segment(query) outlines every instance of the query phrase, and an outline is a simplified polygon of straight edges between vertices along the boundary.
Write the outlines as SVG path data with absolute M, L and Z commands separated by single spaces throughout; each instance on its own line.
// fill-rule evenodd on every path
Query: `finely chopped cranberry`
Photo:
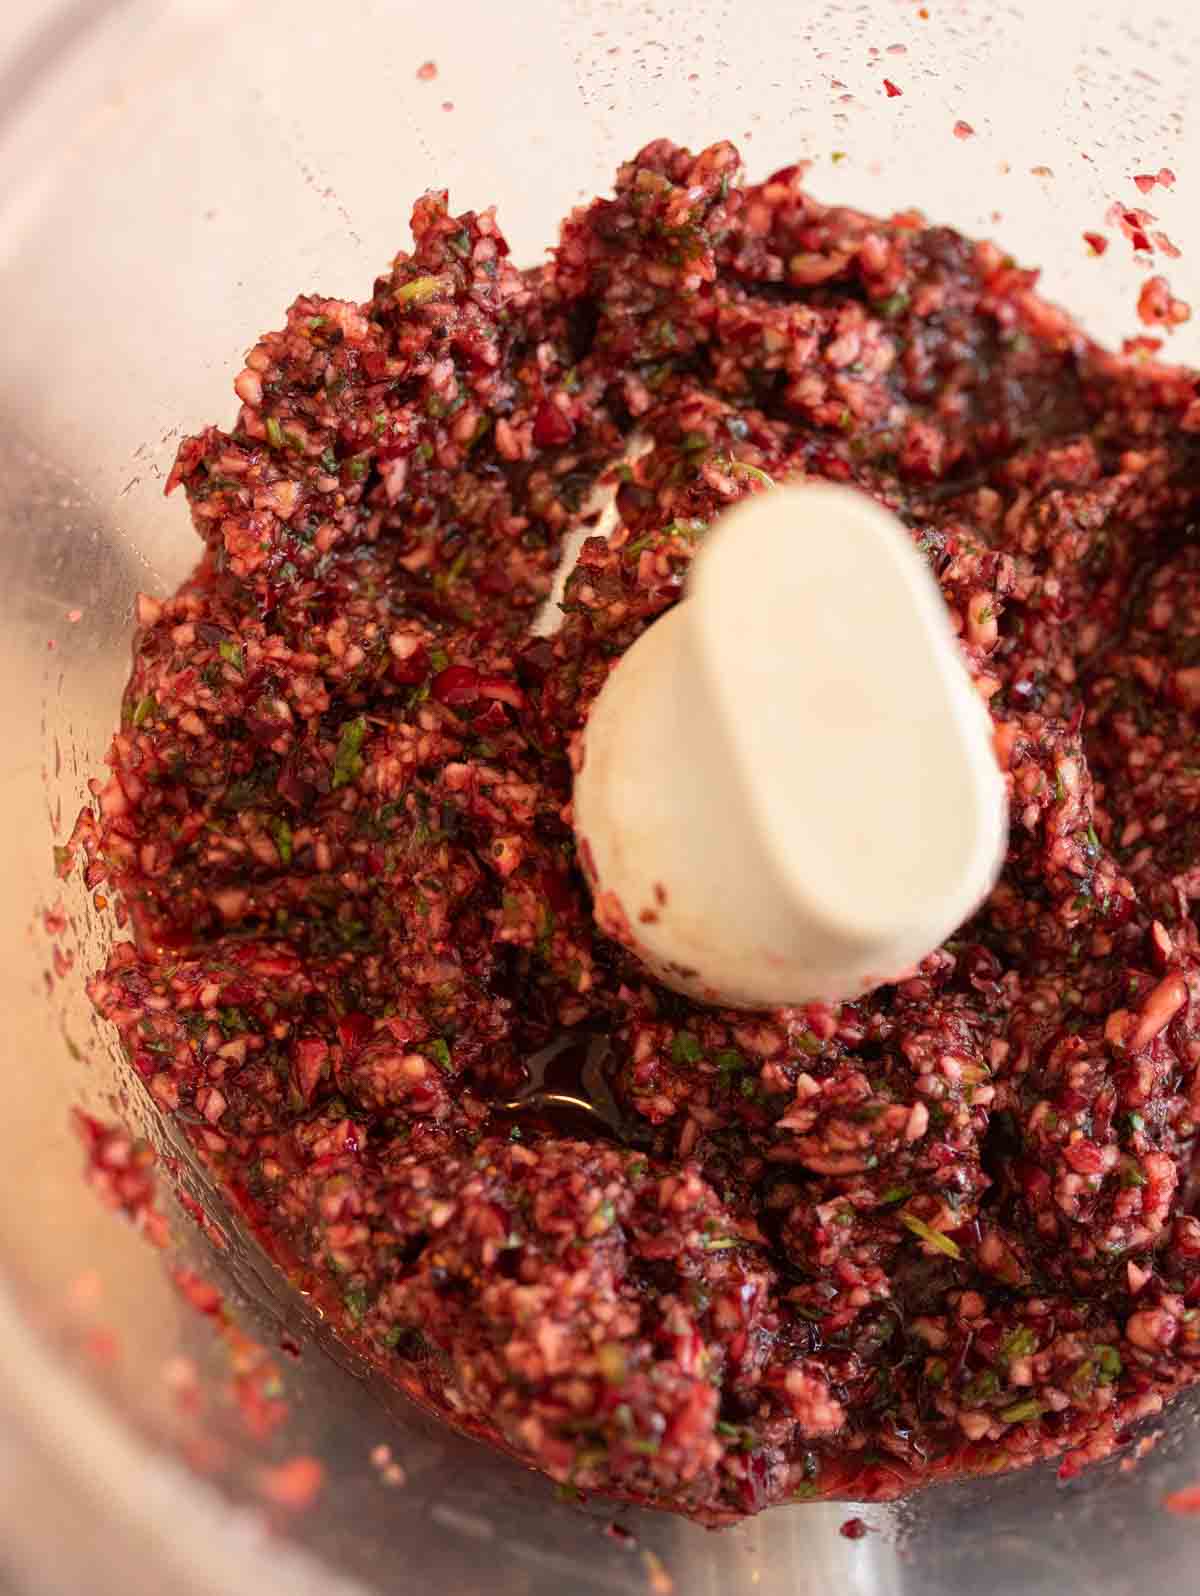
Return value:
M 1194 750 L 1200 679 L 1200 407 L 1196 374 L 1093 345 L 1008 256 L 905 212 L 886 220 L 814 200 L 797 165 L 747 187 L 728 143 L 695 155 L 659 140 L 618 171 L 615 194 L 571 214 L 548 265 L 518 272 L 491 212 L 452 215 L 439 190 L 417 200 L 413 237 L 360 304 L 308 294 L 247 355 L 236 425 L 186 440 L 174 468 L 205 552 L 172 598 L 145 598 L 122 722 L 60 867 L 82 854 L 90 891 L 111 893 L 134 931 L 90 982 L 96 1008 L 117 1025 L 134 1069 L 277 1259 L 344 1335 L 415 1398 L 564 1484 L 724 1523 L 779 1501 L 891 1498 L 931 1481 L 1059 1457 L 1064 1478 L 1108 1452 L 1200 1371 L 1200 1225 L 1194 1210 L 1200 952 L 1190 906 L 1200 892 L 1200 786 Z M 589 706 L 620 653 L 674 602 L 712 518 L 769 478 L 846 480 L 898 512 L 940 586 L 1010 785 L 1011 833 L 1002 879 L 974 919 L 902 981 L 852 1002 L 755 1015 L 695 1006 L 663 991 L 597 924 L 570 821 L 571 773 Z M 601 478 L 615 495 L 621 525 L 584 543 L 553 638 L 530 636 L 560 556 Z M 116 1202 L 137 1198 L 138 1159 L 115 1141 L 95 1160 Z M 303 1458 L 263 1487 L 279 1501 L 309 1496 L 320 1479 Z M 537 1111 L 511 1109 L 535 1062 L 547 1089 Z M 1115 221 L 1136 244 L 1153 217 L 1119 208 Z M 562 1106 L 594 1094 L 603 1123 Z

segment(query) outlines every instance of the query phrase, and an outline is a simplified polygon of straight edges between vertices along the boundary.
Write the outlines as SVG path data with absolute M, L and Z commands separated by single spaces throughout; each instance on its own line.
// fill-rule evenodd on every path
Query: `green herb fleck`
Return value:
M 636 1437 L 626 1440 L 627 1449 L 635 1453 L 646 1456 L 656 1456 L 660 1449 L 660 1443 L 657 1439 L 649 1438 Z
M 221 658 L 239 672 L 244 670 L 243 652 L 239 645 L 231 641 L 222 639 L 217 645 L 219 654 Z
M 157 710 L 157 702 L 154 694 L 149 694 L 142 697 L 135 707 L 132 718 L 133 727 L 141 727 Z
M 1042 1412 L 1042 1407 L 1039 1401 L 1031 1398 L 1016 1403 L 1000 1411 L 1000 1418 L 1006 1422 L 1012 1424 L 1024 1423 L 1039 1418 Z
M 274 449 L 279 449 L 283 447 L 283 433 L 278 419 L 274 417 L 266 417 L 265 428 L 269 444 Z
M 363 767 L 362 748 L 367 730 L 365 717 L 360 716 L 343 727 L 335 757 L 331 784 L 334 791 L 356 780 L 362 773 Z
M 686 1032 L 680 1032 L 674 1038 L 671 1045 L 671 1056 L 674 1063 L 681 1064 L 698 1062 L 703 1055 L 703 1051 L 696 1037 Z
M 889 1187 L 880 1194 L 880 1202 L 885 1205 L 903 1201 L 912 1195 L 913 1189 L 911 1185 L 898 1185 Z
M 769 488 L 775 485 L 772 477 L 762 469 L 746 462 L 733 460 L 730 467 L 730 473 L 736 475 L 744 475 L 759 482 L 764 486 Z
M 992 1369 L 985 1369 L 974 1377 L 962 1390 L 962 1400 L 969 1406 L 974 1406 L 997 1393 L 1000 1383 L 997 1374 Z
M 1028 1356 L 1036 1350 L 1037 1339 L 1034 1333 L 1029 1327 L 1022 1325 L 1009 1332 L 1000 1343 L 999 1352 L 1001 1358 L 1007 1361 Z
M 437 296 L 443 286 L 440 278 L 433 276 L 423 276 L 411 280 L 397 289 L 394 296 L 397 304 L 404 308 L 424 304 Z
M 908 1212 L 902 1212 L 899 1216 L 902 1222 L 912 1233 L 950 1258 L 957 1260 L 961 1258 L 960 1248 L 951 1238 L 939 1232 L 915 1215 Z
M 443 1071 L 448 1073 L 451 1069 L 451 1049 L 444 1038 L 439 1037 L 426 1044 L 426 1052 L 437 1064 Z
M 293 854 L 293 837 L 291 828 L 287 820 L 281 817 L 274 817 L 270 823 L 270 828 L 281 862 L 285 867 L 291 864 Z
M 1107 1384 L 1116 1379 L 1122 1372 L 1123 1364 L 1119 1353 L 1116 1348 L 1110 1345 L 1102 1345 L 1094 1348 L 1095 1357 L 1101 1371 L 1101 1382 Z

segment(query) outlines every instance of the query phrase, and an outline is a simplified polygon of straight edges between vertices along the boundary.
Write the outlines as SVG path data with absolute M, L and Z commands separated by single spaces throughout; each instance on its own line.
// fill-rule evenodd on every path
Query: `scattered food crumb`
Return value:
M 888 97 L 900 97 L 903 93 L 902 89 L 889 79 L 884 77 L 883 84 Z
M 153 1171 L 155 1156 L 149 1144 L 135 1139 L 121 1127 L 108 1127 L 77 1108 L 72 1114 L 73 1126 L 87 1153 L 86 1182 L 105 1206 L 123 1212 L 140 1232 L 159 1247 L 165 1246 L 168 1236 L 166 1220 L 156 1207 Z
M 836 150 L 831 153 L 831 160 L 834 165 L 839 164 L 847 159 L 847 152 L 843 150 Z
M 442 102 L 441 109 L 445 112 L 451 112 L 455 109 L 454 102 L 447 100 Z
M 1171 259 L 1179 259 L 1182 253 L 1165 232 L 1155 230 L 1151 235 L 1154 245 L 1165 255 Z
M 1133 180 L 1140 192 L 1144 194 L 1150 192 L 1155 186 L 1157 181 L 1155 176 L 1151 174 L 1139 174 L 1134 176 Z
M 1169 331 L 1189 320 L 1191 315 L 1190 305 L 1184 301 L 1173 297 L 1167 279 L 1161 276 L 1154 276 L 1147 279 L 1140 291 L 1137 303 L 1137 310 L 1140 320 L 1146 325 L 1163 327 Z
M 840 1535 L 849 1540 L 856 1541 L 865 1537 L 869 1532 L 870 1528 L 862 1518 L 852 1517 L 843 1522 L 840 1528 Z
M 1108 248 L 1108 239 L 1102 234 L 1095 232 L 1084 232 L 1082 236 L 1094 256 L 1102 256 Z
M 1166 188 L 1170 188 L 1174 186 L 1176 180 L 1174 172 L 1170 168 L 1162 167 L 1157 174 L 1157 181 L 1159 185 Z
M 82 618 L 83 613 L 82 609 L 74 608 L 67 612 L 67 619 L 69 623 L 74 624 L 78 623 Z
M 975 130 L 972 125 L 964 120 L 960 119 L 955 122 L 953 129 L 954 136 L 961 140 L 966 140 L 974 136 Z
M 394 1460 L 391 1448 L 385 1443 L 380 1443 L 373 1448 L 370 1455 L 371 1464 L 378 1472 L 381 1482 L 392 1487 L 403 1486 L 407 1481 L 407 1475 L 402 1466 Z
M 437 78 L 438 70 L 436 63 L 431 60 L 425 62 L 417 69 L 416 76 L 420 81 L 431 81 Z
M 644 1549 L 642 1554 L 647 1573 L 648 1587 L 654 1596 L 671 1596 L 674 1591 L 674 1582 L 658 1555 L 649 1549 Z
M 626 1527 L 613 1521 L 604 1526 L 603 1533 L 606 1537 L 631 1550 L 637 1545 L 636 1536 Z
M 1181 1516 L 1200 1515 L 1200 1482 L 1173 1492 L 1165 1498 L 1163 1505 L 1168 1512 Z
M 278 1506 L 295 1511 L 305 1510 L 315 1502 L 324 1484 L 325 1472 L 323 1464 L 315 1458 L 305 1455 L 298 1455 L 280 1465 L 260 1471 L 257 1478 L 259 1491 L 268 1500 Z
M 1032 175 L 1044 178 L 1053 178 L 1054 174 L 1053 169 L 1046 165 L 1034 165 L 1030 170 Z

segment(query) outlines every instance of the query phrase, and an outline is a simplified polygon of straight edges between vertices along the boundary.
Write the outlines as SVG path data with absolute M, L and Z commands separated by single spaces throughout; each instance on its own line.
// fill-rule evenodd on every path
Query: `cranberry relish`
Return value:
M 451 217 L 442 192 L 416 202 L 414 239 L 363 306 L 305 295 L 246 358 L 237 424 L 184 442 L 174 470 L 206 549 L 193 577 L 165 603 L 143 598 L 133 672 L 97 808 L 78 827 L 91 882 L 116 887 L 135 931 L 90 986 L 141 1076 L 283 1264 L 332 1307 L 341 1329 L 415 1396 L 559 1481 L 718 1522 L 817 1495 L 890 1498 L 929 1480 L 1060 1456 L 1071 1473 L 1200 1374 L 1200 1230 L 1192 1169 L 1200 1096 L 1200 952 L 1189 900 L 1200 891 L 1200 544 L 1200 405 L 1195 374 L 1100 349 L 1034 291 L 1036 274 L 909 211 L 884 221 L 812 199 L 800 165 L 745 188 L 730 144 L 695 155 L 659 140 L 619 171 L 615 195 L 571 214 L 548 266 L 517 271 L 491 212 Z M 772 477 L 853 482 L 900 514 L 941 586 L 1011 783 L 1012 837 L 1002 881 L 977 917 L 906 980 L 854 1002 L 757 1015 L 701 1008 L 659 988 L 595 923 L 570 831 L 571 769 L 589 704 L 621 652 L 674 601 L 707 523 Z M 606 1038 L 604 1073 L 621 1115 L 612 1136 L 500 1109 L 524 1085 L 529 1059 L 564 1035 Z M 620 529 L 586 544 L 553 639 L 530 635 L 567 534 L 604 473 L 615 479 Z M 626 459 L 634 432 L 654 447 Z

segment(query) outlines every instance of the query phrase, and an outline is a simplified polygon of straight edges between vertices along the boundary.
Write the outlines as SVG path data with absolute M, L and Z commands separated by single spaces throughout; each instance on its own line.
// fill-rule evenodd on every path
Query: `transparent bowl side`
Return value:
M 68 1117 L 77 1104 L 161 1135 L 92 1015 L 81 985 L 109 934 L 80 887 L 56 882 L 50 865 L 103 755 L 127 663 L 133 591 L 167 591 L 196 554 L 184 507 L 160 495 L 180 435 L 233 409 L 230 382 L 244 348 L 306 287 L 359 298 L 406 235 L 410 202 L 425 186 L 448 186 L 458 207 L 495 202 L 518 259 L 538 260 L 566 210 L 607 186 L 618 162 L 663 133 L 695 146 L 730 135 L 755 175 L 806 157 L 816 192 L 885 211 L 909 203 L 1045 266 L 1044 287 L 1110 340 L 1135 332 L 1139 270 L 1104 214 L 1114 200 L 1148 205 L 1184 256 L 1168 270 L 1180 292 L 1200 239 L 1185 115 L 1200 44 L 1189 8 L 1146 17 L 1132 5 L 1061 3 L 1049 18 L 972 4 L 737 5 L 731 0 L 653 7 L 627 0 L 533 0 L 520 13 L 475 0 L 439 14 L 417 4 L 104 0 L 63 8 L 10 3 L 0 31 L 0 279 L 11 307 L 0 384 L 0 591 L 4 592 L 5 736 L 0 794 L 9 1141 L 0 1181 L 0 1534 L 9 1562 L 54 1589 L 328 1590 L 341 1578 L 378 1590 L 643 1590 L 659 1555 L 681 1591 L 814 1592 L 831 1584 L 870 1592 L 1132 1589 L 1150 1575 L 1167 1594 L 1189 1590 L 1195 1530 L 1160 1513 L 1163 1492 L 1200 1474 L 1200 1447 L 1187 1404 L 1164 1424 L 1164 1441 L 1131 1473 L 1110 1464 L 1063 1493 L 1045 1472 L 931 1496 L 860 1543 L 839 1537 L 840 1507 L 782 1511 L 720 1536 L 671 1520 L 623 1514 L 640 1538 L 631 1552 L 535 1479 L 384 1400 L 361 1370 L 333 1359 L 246 1247 L 207 1262 L 264 1337 L 299 1333 L 304 1356 L 284 1371 L 294 1418 L 266 1455 L 221 1414 L 224 1352 L 166 1279 L 157 1252 L 94 1201 Z M 327 1490 L 311 1512 L 261 1532 L 261 1468 L 291 1451 L 317 1451 L 329 1468 Z M 214 1426 L 198 1432 L 177 1401 L 181 1357 L 211 1379 Z M 57 971 L 42 915 L 63 897 L 74 967 Z M 183 1469 L 201 1435 L 225 1448 L 204 1484 Z M 1174 168 L 1177 186 L 1139 202 L 1133 173 Z M 369 1453 L 389 1445 L 409 1483 L 387 1490 Z M 1081 236 L 1107 229 L 1109 252 L 1096 260 Z M 1174 352 L 1196 358 L 1196 332 L 1186 328 Z

